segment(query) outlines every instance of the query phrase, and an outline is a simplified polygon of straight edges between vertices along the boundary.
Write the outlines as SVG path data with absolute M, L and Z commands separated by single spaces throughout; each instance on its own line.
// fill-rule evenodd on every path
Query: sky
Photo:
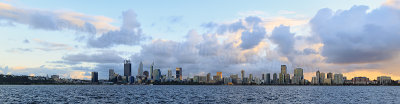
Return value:
M 236 0 L 170 1 L 141 1 L 131 0 L 110 2 L 105 0 L 68 1 L 64 0 L 55 1 L 51 0 L 32 1 L 14 0 L 0 0 L 0 74 L 29 75 L 43 76 L 56 74 L 64 78 L 89 79 L 91 71 L 98 71 L 100 79 L 107 79 L 109 69 L 114 69 L 118 74 L 123 74 L 123 60 L 128 59 L 132 61 L 132 74 L 136 76 L 139 63 L 143 62 L 146 71 L 152 62 L 165 74 L 169 69 L 173 70 L 177 67 L 182 67 L 184 78 L 211 73 L 222 72 L 224 77 L 233 74 L 240 74 L 240 70 L 245 70 L 246 74 L 251 74 L 260 77 L 262 73 L 280 73 L 280 65 L 287 65 L 289 74 L 293 74 L 294 68 L 300 67 L 304 69 L 305 78 L 310 80 L 317 70 L 324 72 L 341 73 L 350 78 L 358 76 L 365 76 L 375 80 L 377 76 L 390 76 L 396 80 L 400 79 L 400 72 L 398 63 L 400 59 L 400 16 L 400 2 L 393 0 L 304 0 L 300 1 L 286 0 L 275 1 L 271 0 L 242 1 Z

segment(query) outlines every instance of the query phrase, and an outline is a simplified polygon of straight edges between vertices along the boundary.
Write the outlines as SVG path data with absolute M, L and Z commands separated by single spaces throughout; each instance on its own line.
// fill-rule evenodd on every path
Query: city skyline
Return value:
M 397 31 L 400 27 L 400 22 L 397 18 L 400 12 L 400 3 L 394 0 L 367 0 L 351 1 L 345 0 L 316 2 L 311 0 L 301 1 L 254 1 L 250 2 L 238 1 L 210 1 L 206 3 L 202 2 L 173 1 L 169 2 L 161 1 L 155 4 L 147 1 L 126 1 L 114 2 L 110 4 L 103 1 L 94 2 L 90 1 L 18 1 L 0 0 L 0 32 L 4 35 L 0 35 L 0 48 L 0 74 L 25 75 L 35 76 L 58 75 L 62 78 L 91 79 L 92 72 L 98 72 L 98 79 L 108 79 L 110 73 L 117 73 L 123 76 L 142 76 L 147 71 L 153 78 L 153 71 L 167 76 L 168 70 L 174 70 L 181 67 L 181 77 L 205 76 L 209 73 L 222 73 L 221 78 L 236 74 L 240 77 L 243 69 L 245 74 L 260 78 L 263 74 L 270 73 L 271 80 L 276 75 L 280 82 L 285 83 L 285 78 L 295 76 L 296 83 L 303 78 L 312 81 L 316 71 L 324 72 L 325 77 L 335 77 L 335 74 L 340 73 L 349 78 L 358 77 L 367 77 L 371 80 L 381 76 L 390 76 L 394 80 L 400 80 L 400 71 L 397 64 L 400 60 L 400 48 L 399 44 L 400 35 Z M 175 70 L 170 73 L 176 75 Z

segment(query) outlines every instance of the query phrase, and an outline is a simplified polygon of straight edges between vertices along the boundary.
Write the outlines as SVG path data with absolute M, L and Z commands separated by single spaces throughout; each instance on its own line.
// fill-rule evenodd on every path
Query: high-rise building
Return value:
M 242 68 L 241 73 L 241 79 L 243 82 L 243 79 L 245 75 L 245 72 Z
M 327 79 L 330 79 L 328 78 L 333 79 L 333 73 L 329 72 L 328 74 L 327 72 Z
M 291 82 L 290 78 L 291 80 L 290 75 L 290 74 L 286 74 L 285 77 L 285 83 L 283 84 L 290 84 L 290 80 Z
M 92 72 L 91 75 L 91 82 L 96 83 L 94 82 L 98 82 L 98 72 Z
M 171 69 L 168 69 L 167 79 L 168 77 L 168 79 L 172 79 L 172 73 Z
M 274 73 L 273 76 L 273 82 L 272 80 L 273 84 L 278 84 L 278 82 L 277 73 Z
M 114 69 L 109 69 L 109 81 L 114 82 L 115 78 L 116 78 L 115 74 Z
M 268 73 L 266 74 L 265 83 L 267 84 L 271 84 L 271 82 L 270 73 Z
M 139 76 L 143 76 L 143 63 L 141 61 L 138 68 L 138 74 Z
M 154 68 L 153 70 L 154 66 L 154 62 L 153 62 L 150 67 L 150 79 L 153 80 L 153 72 Z
M 296 68 L 294 71 L 294 75 L 292 79 L 292 83 L 295 84 L 303 84 L 302 81 L 304 79 L 303 70 L 302 68 Z
M 211 80 L 211 73 L 208 73 L 206 77 L 206 81 L 208 84 Z
M 260 79 L 265 80 L 265 74 L 263 72 L 262 77 L 262 78 Z
M 334 76 L 333 83 L 337 85 L 342 85 L 344 82 L 343 78 L 343 74 L 334 74 Z
M 286 84 L 287 82 L 286 83 L 287 79 L 285 79 L 287 74 L 287 66 L 285 65 L 281 65 L 281 73 L 279 75 L 279 84 Z
M 130 60 L 125 60 L 124 63 L 124 76 L 131 76 L 131 64 Z
M 320 81 L 319 79 L 320 82 L 318 83 L 323 84 L 324 83 L 325 77 L 325 73 L 320 73 L 320 78 L 319 76 Z
M 248 79 L 251 84 L 253 81 L 253 75 L 251 74 L 249 74 L 249 79 Z
M 176 70 L 176 78 L 181 81 L 182 81 L 182 68 L 181 67 L 177 67 Z
M 162 80 L 161 79 L 161 73 L 160 69 L 155 69 L 153 72 L 153 80 L 158 81 Z
M 144 71 L 143 74 L 144 78 L 147 79 L 149 78 L 149 72 L 148 71 Z
M 220 77 L 222 80 L 222 72 L 217 72 L 216 76 Z
M 316 81 L 315 79 L 316 83 L 314 84 L 321 84 L 320 73 L 319 69 L 316 73 Z

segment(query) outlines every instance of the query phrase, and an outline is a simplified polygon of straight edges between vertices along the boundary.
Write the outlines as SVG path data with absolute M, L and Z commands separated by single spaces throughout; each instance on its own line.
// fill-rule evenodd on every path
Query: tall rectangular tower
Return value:
M 124 63 L 124 76 L 131 76 L 131 64 L 130 60 L 125 60 Z
M 182 80 L 182 68 L 181 67 L 177 67 L 176 70 L 176 77 L 178 80 Z

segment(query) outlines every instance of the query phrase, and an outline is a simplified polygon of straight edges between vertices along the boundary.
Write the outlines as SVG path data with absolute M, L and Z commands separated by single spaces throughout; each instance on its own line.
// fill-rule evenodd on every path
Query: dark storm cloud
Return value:
M 322 55 L 326 57 L 326 61 L 330 63 L 365 63 L 382 61 L 392 59 L 400 50 L 399 44 L 400 34 L 398 30 L 400 30 L 400 10 L 391 7 L 383 6 L 370 12 L 367 12 L 368 8 L 367 6 L 353 6 L 350 10 L 345 10 L 333 11 L 329 9 L 321 9 L 310 22 L 314 36 L 318 36 L 324 45 L 322 48 Z
M 269 38 L 271 41 L 278 45 L 278 52 L 284 56 L 285 56 L 290 60 L 288 61 L 292 61 L 295 56 L 293 56 L 297 53 L 294 48 L 294 41 L 295 43 L 294 33 L 290 33 L 290 28 L 289 26 L 285 26 L 281 25 L 282 26 L 277 27 L 276 26 L 272 32 L 272 34 Z

